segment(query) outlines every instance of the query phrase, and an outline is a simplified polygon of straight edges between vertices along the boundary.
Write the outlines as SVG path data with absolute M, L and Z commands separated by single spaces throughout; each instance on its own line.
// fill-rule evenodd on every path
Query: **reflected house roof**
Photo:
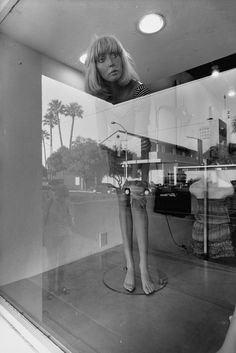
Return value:
M 202 153 L 199 161 L 199 151 L 193 150 L 188 148 L 184 146 L 174 144 L 156 139 L 152 138 L 149 138 L 151 145 L 151 151 L 149 154 L 149 159 L 141 159 L 141 157 L 137 159 L 129 160 L 128 159 L 127 164 L 155 163 L 176 163 L 180 165 L 197 165 L 202 164 Z M 99 143 L 106 145 L 110 145 L 114 141 L 114 137 L 117 136 L 117 133 L 126 135 L 125 131 L 119 129 L 114 132 L 104 140 Z M 147 137 L 139 134 L 131 133 L 127 131 L 127 135 L 130 136 L 135 137 L 140 139 L 140 145 L 142 138 L 147 138 Z

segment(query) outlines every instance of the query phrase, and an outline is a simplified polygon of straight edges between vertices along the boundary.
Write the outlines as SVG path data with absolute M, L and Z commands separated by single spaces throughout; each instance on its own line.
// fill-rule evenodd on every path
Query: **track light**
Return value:
M 211 72 L 212 77 L 218 77 L 219 75 L 219 69 L 218 65 L 216 65 L 212 66 L 211 70 L 212 68 L 212 74 Z
M 85 64 L 87 57 L 87 53 L 83 53 L 80 57 L 79 59 L 82 64 Z

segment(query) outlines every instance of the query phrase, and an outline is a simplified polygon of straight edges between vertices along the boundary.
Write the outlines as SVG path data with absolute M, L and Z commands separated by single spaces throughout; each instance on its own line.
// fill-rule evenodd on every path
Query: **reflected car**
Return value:
M 146 182 L 139 180 L 135 179 L 137 180 L 129 180 L 127 184 L 125 185 L 124 190 L 123 188 L 125 194 L 131 194 L 131 187 L 129 187 L 129 184 L 135 186 L 136 185 L 142 189 L 143 187 L 143 193 L 146 197 L 147 196 L 152 194 L 154 189 L 153 188 L 151 185 Z
M 95 193 L 112 194 L 116 193 L 116 188 L 113 184 L 109 183 L 102 183 L 98 184 L 94 187 L 93 192 Z

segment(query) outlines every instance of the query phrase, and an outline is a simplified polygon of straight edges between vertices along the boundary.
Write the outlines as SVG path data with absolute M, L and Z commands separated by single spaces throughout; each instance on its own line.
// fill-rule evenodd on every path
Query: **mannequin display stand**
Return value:
M 138 272 L 135 277 L 136 283 L 136 289 L 132 292 L 127 291 L 123 286 L 123 279 L 126 271 L 126 267 L 117 266 L 106 271 L 104 274 L 103 278 L 103 282 L 105 286 L 113 291 L 124 294 L 131 295 L 147 295 L 143 292 L 141 280 L 141 277 Z M 155 285 L 155 289 L 154 293 L 159 291 L 164 288 L 167 284 L 168 280 L 166 275 L 162 271 L 155 269 L 151 269 L 152 277 L 153 281 Z M 159 279 L 155 281 L 155 278 Z

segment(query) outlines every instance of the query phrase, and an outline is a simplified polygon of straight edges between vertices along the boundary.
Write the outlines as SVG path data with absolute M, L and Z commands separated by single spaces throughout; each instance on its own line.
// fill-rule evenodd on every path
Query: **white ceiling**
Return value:
M 86 49 L 94 34 L 115 34 L 131 54 L 135 60 L 141 79 L 153 89 L 157 89 L 159 80 L 185 71 L 189 69 L 235 53 L 236 49 L 236 0 L 101 0 L 0 0 L 0 31 L 33 48 L 78 70 L 83 71 L 83 65 L 79 62 L 78 58 Z M 140 17 L 149 12 L 155 12 L 162 13 L 166 19 L 166 27 L 158 34 L 147 36 L 138 32 L 136 28 L 137 22 Z

